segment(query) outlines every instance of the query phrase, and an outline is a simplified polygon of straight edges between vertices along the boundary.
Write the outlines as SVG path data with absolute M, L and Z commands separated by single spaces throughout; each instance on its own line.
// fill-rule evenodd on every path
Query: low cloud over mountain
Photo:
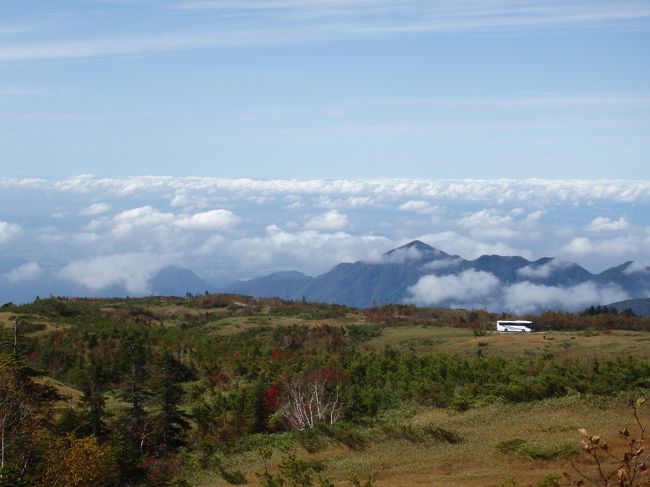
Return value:
M 383 254 L 382 258 L 371 262 L 361 261 L 349 264 L 339 264 L 328 272 L 308 280 L 300 273 L 284 282 L 268 277 L 240 282 L 225 289 L 258 296 L 280 296 L 288 299 L 304 297 L 311 300 L 337 303 L 361 307 L 392 303 L 412 303 L 424 306 L 442 306 L 484 308 L 495 311 L 511 311 L 521 313 L 536 312 L 548 309 L 576 311 L 591 305 L 619 301 L 632 297 L 646 297 L 650 289 L 650 268 L 640 269 L 631 274 L 627 269 L 636 266 L 630 263 L 593 275 L 577 264 L 550 258 L 543 258 L 532 262 L 521 257 L 511 256 L 485 255 L 473 260 L 466 260 L 458 256 L 451 256 L 420 241 L 415 241 Z

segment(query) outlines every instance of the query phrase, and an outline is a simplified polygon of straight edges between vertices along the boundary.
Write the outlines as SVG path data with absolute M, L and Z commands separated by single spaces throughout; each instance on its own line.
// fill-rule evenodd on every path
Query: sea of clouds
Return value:
M 642 269 L 650 260 L 650 181 L 522 180 L 422 180 L 398 179 L 282 180 L 152 177 L 110 178 L 83 176 L 65 179 L 0 178 L 0 292 L 11 298 L 11 287 L 53 279 L 93 292 L 121 285 L 134 295 L 148 293 L 148 279 L 162 267 L 173 264 L 186 267 L 218 286 L 239 278 L 249 278 L 280 270 L 297 270 L 313 275 L 325 272 L 338 262 L 377 261 L 384 252 L 417 238 L 447 253 L 469 259 L 485 254 L 518 255 L 531 259 L 547 256 L 560 258 L 547 268 L 529 269 L 531 283 L 508 287 L 502 304 L 507 307 L 525 295 L 528 302 L 557 303 L 583 303 L 583 296 L 620 297 L 616 290 L 580 288 L 565 290 L 533 285 L 534 276 L 552 272 L 551 266 L 563 261 L 577 262 L 594 273 L 631 259 Z M 423 280 L 411 289 L 415 302 L 432 305 L 456 292 L 481 299 L 494 284 L 489 275 L 467 273 L 446 282 Z

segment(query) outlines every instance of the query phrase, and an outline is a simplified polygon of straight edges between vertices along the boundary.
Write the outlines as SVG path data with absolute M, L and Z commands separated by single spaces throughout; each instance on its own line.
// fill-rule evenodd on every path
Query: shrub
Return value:
M 496 446 L 501 452 L 517 454 L 535 460 L 539 460 L 546 461 L 555 459 L 575 452 L 575 448 L 571 445 L 566 444 L 554 445 L 545 447 L 521 438 L 514 438 L 514 439 L 503 441 Z
M 560 481 L 560 475 L 556 473 L 548 473 L 542 480 L 537 483 L 536 487 L 560 487 L 559 479 Z

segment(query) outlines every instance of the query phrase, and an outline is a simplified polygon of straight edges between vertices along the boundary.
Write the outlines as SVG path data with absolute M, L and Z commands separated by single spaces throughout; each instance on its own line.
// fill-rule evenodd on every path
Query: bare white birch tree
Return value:
M 315 377 L 303 378 L 292 378 L 286 385 L 287 395 L 286 402 L 282 409 L 282 413 L 290 426 L 299 430 L 310 429 L 320 422 L 325 422 L 331 426 L 336 423 L 344 410 L 345 406 L 342 400 L 342 391 L 340 383 L 332 383 L 326 379 Z

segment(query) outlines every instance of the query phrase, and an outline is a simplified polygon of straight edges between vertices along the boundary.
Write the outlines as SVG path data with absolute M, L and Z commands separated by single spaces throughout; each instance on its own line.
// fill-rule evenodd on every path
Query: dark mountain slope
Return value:
M 426 267 L 433 262 L 444 263 L 459 259 L 419 241 L 415 241 L 385 253 L 379 262 L 359 262 L 339 264 L 330 271 L 315 278 L 301 292 L 308 300 L 330 302 L 358 307 L 366 307 L 383 304 L 403 302 L 408 287 L 414 285 L 422 276 L 434 272 Z
M 183 296 L 187 293 L 197 294 L 212 290 L 212 286 L 189 269 L 173 266 L 169 266 L 161 269 L 149 279 L 149 287 L 151 294 L 163 296 Z M 123 293 L 118 293 L 115 295 L 120 295 Z
M 638 299 L 631 299 L 609 304 L 606 306 L 609 308 L 614 308 L 620 313 L 628 309 L 632 310 L 636 315 L 641 316 L 650 316 L 650 298 L 640 298 Z
M 285 299 L 301 298 L 300 292 L 315 278 L 296 271 L 281 271 L 263 277 L 242 281 L 238 281 L 227 286 L 222 291 L 235 294 L 243 294 L 256 297 L 279 297 Z
M 646 297 L 650 291 L 650 267 L 645 267 L 630 261 L 618 266 L 608 269 L 594 277 L 595 281 L 601 283 L 606 283 L 610 282 L 619 285 L 631 295 L 635 297 Z

